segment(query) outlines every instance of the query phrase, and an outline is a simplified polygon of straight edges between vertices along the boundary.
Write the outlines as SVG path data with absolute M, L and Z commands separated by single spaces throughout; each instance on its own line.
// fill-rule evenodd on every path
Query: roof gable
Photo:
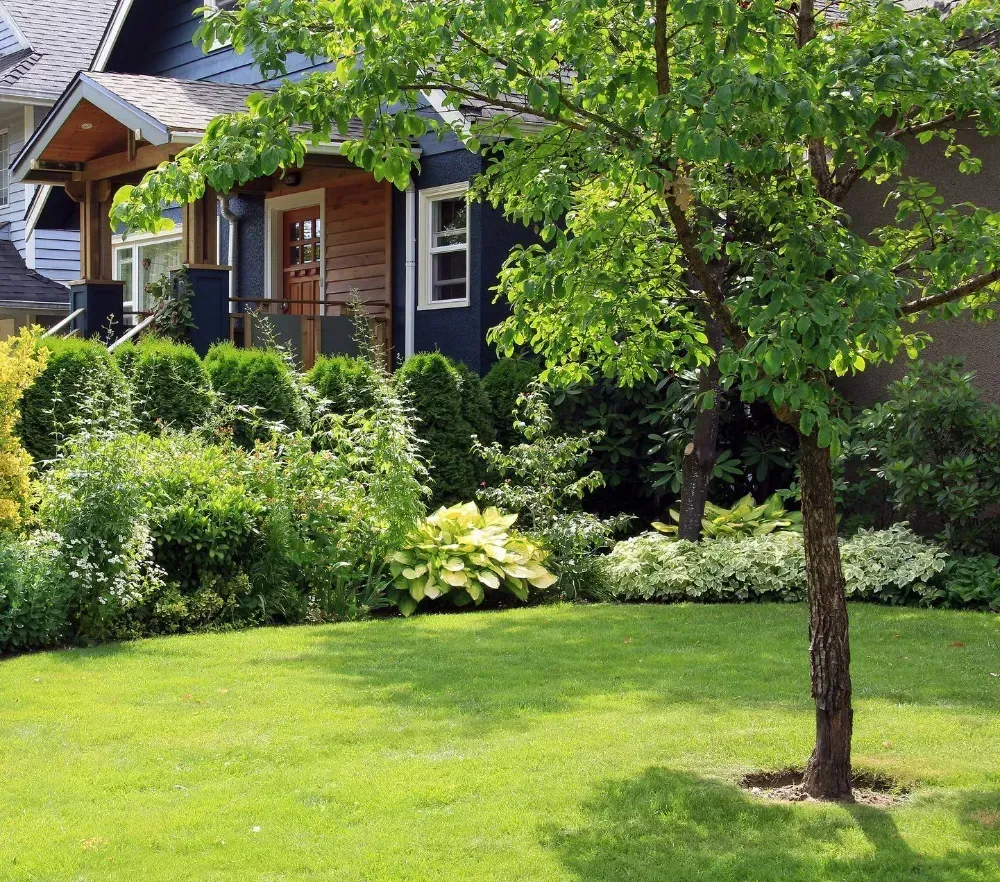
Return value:
M 115 0 L 3 0 L 0 4 L 0 15 L 14 27 L 23 39 L 18 47 L 26 53 L 15 65 L 9 66 L 0 73 L 0 97 L 47 101 L 55 100 L 77 72 L 89 68 L 117 1 Z

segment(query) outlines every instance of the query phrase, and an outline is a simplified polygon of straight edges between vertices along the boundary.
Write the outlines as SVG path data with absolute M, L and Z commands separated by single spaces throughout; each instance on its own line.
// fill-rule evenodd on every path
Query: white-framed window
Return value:
M 206 0 L 205 4 L 207 11 L 204 13 L 206 18 L 214 15 L 220 11 L 230 11 L 237 7 L 239 0 Z M 206 51 L 213 52 L 228 47 L 231 43 L 227 42 L 216 42 Z
M 430 309 L 464 307 L 470 304 L 470 208 L 467 196 L 470 183 L 466 182 L 420 190 L 419 252 L 420 276 L 418 291 L 418 309 Z
M 157 281 L 182 264 L 183 256 L 182 237 L 175 228 L 169 235 L 145 235 L 132 237 L 115 245 L 115 279 L 125 283 L 123 294 L 123 305 L 128 322 L 133 324 L 131 313 L 135 314 L 150 311 L 153 305 L 152 298 L 145 289 L 150 283 Z
M 11 159 L 10 155 L 9 140 L 9 131 L 3 128 L 0 132 L 0 207 L 5 207 L 9 205 L 10 197 L 10 173 L 9 168 Z

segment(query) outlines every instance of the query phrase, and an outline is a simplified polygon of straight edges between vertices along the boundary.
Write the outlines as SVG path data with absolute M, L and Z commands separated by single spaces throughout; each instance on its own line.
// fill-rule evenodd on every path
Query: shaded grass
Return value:
M 857 713 L 856 764 L 916 786 L 911 800 L 892 810 L 760 803 L 734 785 L 747 770 L 803 764 L 812 742 L 804 606 L 561 607 L 167 639 L 0 661 L 0 775 L 0 880 L 360 880 L 470 880 L 687 882 L 691 880 L 1000 880 L 1000 676 L 1000 618 L 981 615 L 858 606 L 852 608 Z

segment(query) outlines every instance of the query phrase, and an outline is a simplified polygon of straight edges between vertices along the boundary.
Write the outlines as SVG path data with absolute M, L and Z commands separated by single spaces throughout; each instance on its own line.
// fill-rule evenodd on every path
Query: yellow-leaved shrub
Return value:
M 30 471 L 32 460 L 14 431 L 18 418 L 18 404 L 24 392 L 45 367 L 48 351 L 38 346 L 39 330 L 25 328 L 17 335 L 0 342 L 0 531 L 12 531 L 21 527 L 30 499 Z

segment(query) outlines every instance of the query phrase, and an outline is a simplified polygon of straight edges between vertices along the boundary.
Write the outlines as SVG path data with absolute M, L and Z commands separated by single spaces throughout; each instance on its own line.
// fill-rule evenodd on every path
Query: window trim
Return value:
M 129 293 L 129 298 L 126 302 L 123 295 L 123 307 L 135 312 L 137 307 L 137 299 L 142 293 L 138 288 L 141 267 L 137 250 L 143 246 L 161 244 L 179 241 L 183 242 L 183 234 L 181 225 L 177 224 L 174 229 L 164 233 L 143 233 L 129 235 L 127 239 L 124 235 L 115 235 L 112 240 L 113 259 L 116 275 L 118 263 L 118 252 L 127 249 L 132 250 L 133 271 L 132 289 Z M 172 270 L 181 268 L 177 266 L 168 268 Z
M 6 136 L 7 143 L 6 152 L 6 162 L 3 163 L 3 168 L 1 174 L 6 177 L 0 177 L 0 210 L 5 210 L 9 208 L 11 204 L 11 189 L 12 181 L 10 171 L 10 166 L 13 160 L 11 153 L 11 147 L 10 130 L 8 127 L 0 128 L 0 136 Z
M 221 0 L 222 3 L 226 3 L 228 5 L 220 5 L 220 0 L 205 0 L 205 7 L 204 18 L 212 17 L 220 11 L 230 11 L 236 8 L 239 0 Z M 206 51 L 212 53 L 224 49 L 231 48 L 231 42 L 220 43 L 216 42 Z
M 466 225 L 466 240 L 464 248 L 466 255 L 466 294 L 465 298 L 434 301 L 430 298 L 433 288 L 433 254 L 459 250 L 454 246 L 447 246 L 436 249 L 431 246 L 433 205 L 437 202 L 458 197 L 467 196 L 470 186 L 469 180 L 440 186 L 419 190 L 418 256 L 419 270 L 417 309 L 421 311 L 469 307 L 471 303 L 471 223 L 472 217 L 471 204 L 467 212 Z

